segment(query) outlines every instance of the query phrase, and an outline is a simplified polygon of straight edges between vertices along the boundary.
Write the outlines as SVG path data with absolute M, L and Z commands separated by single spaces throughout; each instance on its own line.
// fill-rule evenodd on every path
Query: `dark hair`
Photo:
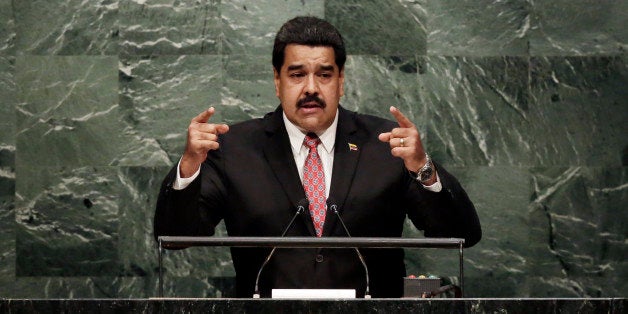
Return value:
M 298 16 L 286 22 L 279 30 L 275 38 L 272 56 L 272 63 L 277 72 L 279 73 L 283 64 L 285 48 L 288 44 L 295 44 L 311 46 L 328 46 L 334 48 L 336 66 L 341 70 L 343 69 L 346 58 L 346 53 L 342 36 L 336 28 L 328 22 L 320 18 L 309 16 Z

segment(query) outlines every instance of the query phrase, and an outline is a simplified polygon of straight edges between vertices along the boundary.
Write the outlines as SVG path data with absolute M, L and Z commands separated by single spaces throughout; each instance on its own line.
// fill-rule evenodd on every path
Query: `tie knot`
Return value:
M 304 144 L 310 148 L 310 149 L 315 148 L 317 147 L 320 142 L 320 140 L 316 134 L 312 133 L 307 133 L 304 139 Z

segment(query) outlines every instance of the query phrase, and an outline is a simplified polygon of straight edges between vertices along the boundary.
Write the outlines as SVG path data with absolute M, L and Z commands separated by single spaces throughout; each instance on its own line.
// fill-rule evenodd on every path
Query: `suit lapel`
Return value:
M 283 120 L 282 110 L 280 106 L 273 114 L 265 117 L 265 128 L 267 136 L 267 140 L 263 147 L 265 157 L 288 198 L 292 203 L 295 209 L 300 200 L 306 198 L 294 159 L 286 129 Z M 306 212 L 300 215 L 311 235 L 315 235 L 313 224 L 307 208 Z
M 335 202 L 339 209 L 339 213 L 341 213 L 354 178 L 356 169 L 361 153 L 360 147 L 365 143 L 364 137 L 358 134 L 355 122 L 355 113 L 349 112 L 339 106 L 339 114 L 334 153 L 334 160 L 332 174 L 332 179 L 329 198 L 331 202 Z M 323 236 L 328 236 L 335 227 L 337 219 L 331 211 L 326 214 Z
M 358 130 L 355 120 L 354 113 L 339 107 L 339 115 L 334 152 L 334 160 L 329 199 L 337 205 L 341 214 L 354 178 L 356 169 L 361 153 L 360 147 L 368 140 L 356 130 Z M 265 117 L 265 128 L 267 135 L 267 140 L 264 146 L 264 155 L 275 175 L 292 204 L 295 208 L 301 199 L 306 198 L 298 173 L 283 120 L 282 110 L 280 106 L 274 113 Z M 322 236 L 328 236 L 335 227 L 337 219 L 332 212 L 327 212 Z M 316 236 L 309 211 L 300 215 L 311 236 Z

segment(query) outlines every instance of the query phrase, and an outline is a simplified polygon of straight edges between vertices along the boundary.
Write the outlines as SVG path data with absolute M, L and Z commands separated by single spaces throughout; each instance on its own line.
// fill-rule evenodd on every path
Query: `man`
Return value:
M 185 151 L 179 163 L 164 180 L 159 197 L 155 217 L 155 235 L 177 235 L 200 236 L 212 235 L 217 224 L 224 219 L 229 236 L 280 236 L 304 198 L 309 200 L 308 208 L 288 231 L 287 236 L 347 236 L 336 215 L 326 210 L 327 205 L 335 204 L 353 237 L 400 237 L 406 215 L 427 237 L 465 237 L 467 246 L 474 245 L 481 237 L 479 221 L 473 205 L 456 179 L 430 160 L 423 148 L 417 128 L 396 108 L 389 109 L 396 122 L 348 111 L 338 104 L 343 94 L 345 51 L 341 35 L 330 23 L 314 17 L 297 17 L 283 24 L 276 37 L 273 52 L 274 84 L 280 107 L 263 117 L 230 126 L 208 122 L 215 111 L 212 107 L 191 120 Z M 261 296 L 268 296 L 272 288 L 355 288 L 360 297 L 365 291 L 364 271 L 353 249 L 278 249 L 263 272 L 260 281 Z M 401 297 L 402 279 L 405 275 L 404 254 L 402 249 L 364 249 L 363 254 L 369 269 L 371 296 L 376 297 Z M 233 248 L 231 252 L 236 274 L 236 295 L 251 298 L 257 273 L 269 249 Z

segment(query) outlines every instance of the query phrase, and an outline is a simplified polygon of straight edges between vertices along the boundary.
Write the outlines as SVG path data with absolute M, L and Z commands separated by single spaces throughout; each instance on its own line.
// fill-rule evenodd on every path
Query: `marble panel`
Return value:
M 4 166 L 0 166 L 0 291 L 4 291 L 5 287 L 9 287 L 15 279 L 15 213 L 14 209 L 15 205 L 15 172 L 13 168 Z M 4 293 L 0 293 L 0 297 L 5 297 Z
M 235 278 L 233 275 L 225 277 L 217 276 L 210 276 L 202 274 L 191 274 L 180 277 L 171 276 L 169 273 L 165 273 L 163 279 L 164 297 L 203 298 L 210 298 L 235 297 Z M 157 297 L 159 293 L 158 276 L 155 274 L 150 276 L 136 277 L 121 277 L 105 278 L 111 281 L 116 289 L 115 293 L 121 298 L 146 298 Z M 185 262 L 185 260 L 179 260 L 179 262 Z
M 4 138 L 5 131 L 0 134 L 0 287 L 7 287 L 15 277 L 15 169 L 14 165 L 15 151 L 15 146 L 7 144 Z M 0 123 L 0 127 L 5 127 Z M 13 135 L 12 131 L 9 135 Z
M 129 149 L 118 160 L 118 164 L 124 166 L 170 166 L 179 160 L 185 146 L 187 128 L 191 119 L 211 106 L 220 105 L 220 92 L 223 73 L 222 66 L 222 57 L 211 55 L 189 55 L 185 56 L 159 56 L 147 58 L 124 58 L 120 63 L 120 105 L 129 128 L 126 132 L 137 138 L 140 143 Z
M 275 93 L 273 70 L 270 53 L 264 56 L 250 55 L 229 55 L 224 57 L 224 76 L 221 94 L 221 101 L 220 106 L 217 106 L 216 121 L 221 121 L 225 123 L 230 124 L 254 118 L 262 118 L 266 113 L 274 111 L 279 106 L 280 102 Z
M 170 169 L 166 167 L 121 167 L 118 174 L 123 190 L 119 198 L 119 224 L 118 233 L 125 236 L 118 238 L 117 249 L 122 269 L 121 278 L 117 278 L 116 282 L 120 283 L 117 295 L 124 297 L 149 297 L 158 295 L 158 257 L 157 244 L 153 235 L 153 218 L 158 192 L 163 178 Z M 234 272 L 228 248 L 191 248 L 181 251 L 164 251 L 164 294 L 170 296 L 193 297 L 214 297 L 233 290 Z M 220 224 L 217 230 L 217 235 L 226 236 L 225 224 Z
M 0 54 L 0 140 L 0 168 L 9 167 L 14 167 L 15 161 L 15 140 L 16 134 L 15 103 L 16 89 L 14 73 L 14 67 L 15 58 L 11 56 L 7 56 Z
M 115 167 L 92 167 L 68 168 L 46 167 L 23 167 L 17 169 L 16 192 L 17 197 L 15 214 L 16 226 L 16 276 L 114 276 L 120 273 L 119 255 L 117 251 L 119 218 L 119 209 L 118 200 L 121 193 L 121 188 Z
M 157 253 L 151 227 L 160 180 L 182 154 L 188 121 L 211 104 L 218 109 L 213 121 L 231 123 L 258 117 L 277 107 L 270 61 L 273 38 L 280 25 L 297 14 L 325 17 L 342 31 L 349 53 L 343 107 L 391 119 L 388 107 L 395 104 L 418 125 L 429 153 L 460 180 L 478 209 L 484 232 L 483 241 L 465 251 L 466 296 L 476 297 L 623 297 L 628 290 L 626 254 L 628 135 L 626 44 L 628 1 L 554 0 L 463 1 L 445 0 L 328 1 L 113 0 L 91 1 L 0 0 L 0 279 L 0 298 L 141 298 L 157 296 Z M 226 297 L 234 295 L 234 271 L 227 248 L 196 248 L 164 253 L 165 296 Z M 409 272 L 442 275 L 447 283 L 458 283 L 457 250 L 406 250 Z M 547 309 L 599 311 L 591 301 L 569 302 L 552 300 Z M 463 305 L 486 311 L 503 310 L 502 303 L 481 300 Z M 422 235 L 407 221 L 406 236 Z M 410 305 L 390 305 L 387 309 L 414 308 Z M 537 311 L 541 303 L 520 305 Z M 219 224 L 218 235 L 227 235 L 223 224 Z M 443 309 L 464 308 L 442 303 Z M 223 308 L 237 308 L 227 300 Z
M 191 248 L 181 252 L 171 251 L 167 251 L 164 257 L 164 266 L 163 285 L 164 296 L 175 297 L 198 298 L 209 297 L 213 298 L 218 297 L 235 297 L 235 274 L 228 249 L 224 248 Z M 156 296 L 158 292 L 157 287 L 158 276 L 150 278 L 155 285 L 146 294 L 150 296 Z M 223 262 L 219 260 L 226 258 Z
M 0 148 L 0 291 L 9 290 L 4 287 L 10 287 L 15 280 L 15 162 L 15 105 L 14 101 L 16 89 L 13 75 L 15 58 L 9 55 L 15 34 L 13 29 L 12 8 L 10 1 L 0 0 L 0 20 L 2 24 L 0 31 Z M 0 297 L 4 297 L 5 293 L 0 293 Z
M 0 0 L 0 55 L 6 55 L 14 53 L 14 46 L 16 34 L 15 31 L 15 22 L 13 9 L 12 0 Z
M 120 2 L 120 50 L 123 55 L 177 55 L 200 54 L 213 54 L 220 53 L 221 49 L 220 39 L 222 35 L 218 0 L 199 1 L 195 0 L 183 0 L 179 1 L 165 0 L 150 1 L 140 0 L 132 0 Z
M 157 197 L 162 180 L 171 167 L 121 167 L 118 171 L 118 177 L 123 188 L 118 202 L 119 210 L 119 220 L 118 233 L 125 235 L 118 240 L 117 247 L 119 258 L 123 268 L 123 277 L 146 277 L 155 275 L 158 265 L 157 244 L 153 236 L 153 219 Z
M 478 1 L 472 0 L 440 0 L 436 1 L 428 1 L 426 5 L 427 17 L 427 55 L 464 56 L 500 56 L 527 55 L 531 24 L 530 20 L 531 0 L 516 0 L 502 1 L 482 0 Z
M 93 1 L 72 0 L 58 1 L 36 0 L 12 1 L 17 33 L 15 47 L 19 55 L 116 55 L 118 51 L 118 8 L 119 0 Z
M 425 115 L 427 108 L 421 104 L 419 97 L 422 86 L 418 80 L 418 74 L 423 65 L 418 64 L 415 57 L 351 55 L 348 59 L 345 68 L 345 94 L 341 101 L 341 105 L 348 109 L 385 118 L 391 120 L 395 120 L 389 110 L 390 106 L 395 106 L 419 127 L 420 132 L 424 130 L 427 122 Z
M 465 250 L 465 294 L 470 297 L 515 297 L 519 296 L 542 297 L 620 297 L 627 288 L 623 279 L 628 275 L 628 265 L 624 257 L 627 253 L 625 225 L 628 221 L 628 216 L 623 209 L 628 193 L 626 168 L 560 168 L 477 167 L 451 169 L 465 187 L 476 207 L 482 223 L 483 239 L 476 246 Z M 445 282 L 457 282 L 457 253 L 444 250 L 428 252 L 407 250 L 406 262 L 411 273 L 431 273 L 445 277 Z M 407 236 L 422 237 L 409 223 L 403 235 Z
M 546 55 L 574 56 L 589 55 L 625 55 L 628 44 L 628 2 L 624 1 L 604 0 L 544 0 L 533 2 L 532 23 L 533 27 L 530 32 L 530 54 L 535 56 Z
M 15 165 L 15 156 L 16 154 L 14 140 L 14 129 L 12 125 L 6 124 L 0 124 L 0 129 L 2 129 L 3 133 L 0 137 L 0 168 L 5 169 L 14 169 Z
M 223 41 L 223 54 L 250 54 L 267 56 L 271 55 L 275 35 L 283 23 L 296 16 L 305 15 L 323 17 L 324 11 L 324 1 L 280 0 L 268 0 L 264 1 L 248 0 L 221 1 L 220 10 L 222 19 Z
M 544 166 L 559 165 L 624 166 L 628 165 L 628 123 L 628 92 L 626 88 L 628 81 L 628 65 L 626 57 L 546 57 L 531 59 L 531 88 L 531 103 L 530 110 L 534 127 L 526 129 L 526 135 L 534 139 L 530 146 L 535 164 Z
M 568 297 L 622 297 L 628 289 L 625 279 L 628 275 L 628 263 L 625 258 L 628 254 L 627 230 L 628 218 L 625 208 L 628 201 L 628 169 L 624 167 L 539 167 L 531 170 L 532 179 L 531 184 L 533 192 L 529 209 L 529 226 L 532 236 L 529 243 L 532 254 L 528 260 L 530 265 L 528 273 L 530 290 L 529 295 L 533 297 L 549 297 L 558 295 Z
M 118 86 L 117 61 L 115 57 L 83 56 L 64 57 L 54 56 L 25 56 L 17 58 L 16 71 L 16 81 L 18 86 L 17 123 L 17 149 L 20 153 L 18 164 L 36 166 L 60 166 L 107 165 L 114 164 L 123 153 L 140 144 L 138 140 L 125 133 L 126 124 L 118 103 Z
M 528 165 L 532 162 L 530 149 L 532 139 L 528 134 L 528 130 L 537 126 L 535 119 L 529 112 L 528 79 L 528 59 L 521 57 L 441 57 L 431 56 L 425 58 L 425 71 L 418 77 L 423 88 L 421 98 L 429 113 L 429 151 L 435 159 L 443 163 L 457 165 L 486 165 L 493 166 Z
M 427 17 L 425 0 L 388 0 L 384 1 L 328 0 L 325 3 L 325 18 L 339 29 L 343 37 L 348 54 L 406 55 L 426 55 L 426 23 Z
M 10 284 L 4 287 L 9 287 L 3 297 L 21 299 L 110 299 L 118 297 L 117 292 L 120 288 L 121 284 L 117 277 L 92 277 L 72 276 L 70 277 L 19 277 L 12 279 Z
M 235 272 L 232 262 L 229 248 L 223 247 L 194 247 L 183 250 L 165 250 L 163 254 L 163 272 L 164 296 L 191 297 L 206 297 L 235 296 Z M 158 274 L 156 268 L 152 278 L 153 287 L 145 293 L 156 296 Z M 217 226 L 215 236 L 227 236 L 226 228 L 222 222 Z
M 483 233 L 482 240 L 473 247 L 464 250 L 465 280 L 465 297 L 510 297 L 527 295 L 526 277 L 530 253 L 528 242 L 527 206 L 531 191 L 529 182 L 531 178 L 527 168 L 513 167 L 480 167 L 453 167 L 447 168 L 461 183 L 474 203 L 481 222 Z M 425 250 L 406 250 L 406 262 L 409 273 L 420 274 L 433 274 L 445 279 L 443 284 L 452 282 L 459 285 L 458 270 L 458 250 L 423 249 Z M 407 221 L 403 236 L 422 237 L 422 232 L 418 231 Z

